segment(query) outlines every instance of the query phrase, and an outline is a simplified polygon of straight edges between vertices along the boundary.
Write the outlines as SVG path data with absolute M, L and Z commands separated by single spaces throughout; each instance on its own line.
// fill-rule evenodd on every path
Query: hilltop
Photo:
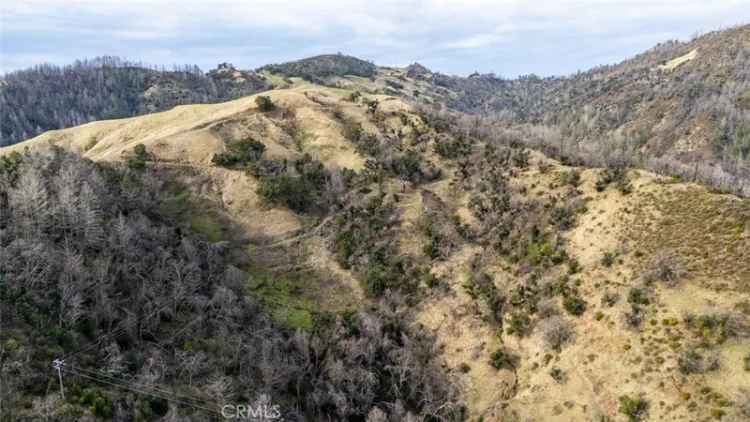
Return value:
M 80 61 L 65 67 L 42 65 L 4 75 L 0 81 L 0 107 L 3 111 L 0 121 L 0 146 L 13 144 L 35 136 L 45 131 L 73 126 L 95 120 L 128 117 L 168 109 L 181 104 L 208 103 L 233 99 L 269 88 L 270 84 L 260 76 L 252 72 L 238 70 L 225 63 L 205 74 L 196 67 L 187 66 L 169 71 L 124 61 L 114 57 L 103 57 L 92 60 Z
M 207 406 L 269 394 L 291 420 L 342 420 L 397 421 L 423 418 L 506 420 L 742 420 L 750 415 L 747 379 L 750 327 L 750 201 L 674 177 L 633 168 L 615 159 L 590 167 L 544 155 L 560 138 L 546 139 L 540 127 L 478 119 L 440 107 L 460 96 L 436 82 L 442 77 L 417 64 L 405 69 L 380 68 L 370 77 L 332 71 L 312 82 L 301 78 L 308 73 L 294 64 L 286 75 L 261 71 L 277 88 L 225 103 L 182 105 L 166 111 L 52 131 L 0 151 L 0 198 L 8 211 L 0 216 L 0 245 L 9 258 L 1 269 L 28 310 L 4 315 L 5 373 L 12 374 L 14 394 L 2 400 L 18 420 L 49 411 L 54 417 L 185 418 L 202 421 L 209 417 L 188 405 L 150 399 L 81 376 L 101 377 L 104 371 L 123 385 L 176 390 L 184 397 Z M 100 286 L 98 291 L 65 289 L 66 283 L 34 284 L 35 264 L 98 267 L 109 252 L 130 251 L 137 277 L 122 269 L 97 284 L 81 275 L 80 286 Z M 47 391 L 33 385 L 57 380 L 46 368 L 54 357 L 72 354 L 77 371 L 67 374 L 66 383 L 76 383 L 73 398 L 59 408 L 54 383 Z M 88 188 L 66 189 L 66 183 L 83 183 L 99 170 L 96 184 L 122 196 L 118 201 L 100 199 L 80 224 L 71 209 L 90 202 Z M 57 297 L 76 298 L 83 315 L 94 314 L 99 305 L 116 303 L 111 314 L 74 320 L 57 308 Z M 112 238 L 101 244 L 94 228 L 79 232 L 66 227 L 109 227 L 119 220 L 139 235 L 106 234 Z M 701 52 L 686 57 L 681 53 L 648 62 L 678 69 L 698 62 Z M 177 259 L 179 265 L 139 260 L 146 246 Z M 161 297 L 181 299 L 156 319 Z M 260 343 L 242 323 L 266 333 Z M 240 335 L 239 347 L 216 332 Z M 39 335 L 39 320 L 57 327 Z M 121 326 L 146 327 L 111 336 Z M 72 170 L 79 154 L 87 171 Z M 29 197 L 48 208 L 25 207 Z M 149 245 L 134 243 L 145 235 Z
M 601 165 L 601 156 L 615 154 L 630 165 L 674 173 L 742 194 L 750 193 L 748 161 L 750 157 L 750 75 L 750 24 L 706 34 L 687 42 L 668 41 L 618 64 L 602 66 L 569 76 L 542 78 L 532 75 L 512 79 L 476 74 L 465 77 L 445 75 L 415 64 L 403 69 L 380 67 L 368 61 L 341 54 L 321 55 L 284 63 L 263 66 L 253 71 L 237 70 L 226 64 L 205 74 L 191 68 L 168 73 L 107 59 L 60 69 L 45 67 L 6 75 L 0 93 L 0 106 L 9 111 L 3 115 L 1 144 L 11 144 L 46 131 L 106 118 L 124 117 L 168 109 L 176 105 L 222 101 L 289 84 L 289 78 L 300 78 L 323 86 L 361 89 L 365 92 L 396 96 L 415 104 L 445 106 L 456 111 L 472 114 L 503 128 L 513 128 L 527 133 L 527 137 L 543 137 L 547 154 L 570 164 Z

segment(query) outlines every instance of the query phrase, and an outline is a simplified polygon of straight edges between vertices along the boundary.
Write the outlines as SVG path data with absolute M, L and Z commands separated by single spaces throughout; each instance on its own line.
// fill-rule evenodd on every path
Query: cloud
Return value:
M 615 57 L 624 58 L 663 40 L 665 33 L 685 38 L 693 33 L 750 21 L 750 0 L 724 0 L 716 2 L 673 0 L 502 0 L 369 0 L 179 0 L 27 0 L 0 3 L 2 71 L 33 65 L 30 60 L 47 57 L 49 61 L 66 63 L 80 57 L 114 54 L 155 63 L 174 60 L 196 63 L 205 68 L 226 60 L 248 67 L 300 57 L 307 54 L 337 51 L 363 56 L 383 64 L 407 63 L 417 60 L 446 72 L 467 73 L 475 69 L 511 75 L 533 72 L 544 74 L 566 73 L 598 64 L 594 60 Z
M 495 45 L 499 43 L 504 37 L 498 34 L 491 33 L 487 34 L 480 34 L 474 35 L 461 39 L 443 44 L 443 48 L 450 49 L 473 49 Z

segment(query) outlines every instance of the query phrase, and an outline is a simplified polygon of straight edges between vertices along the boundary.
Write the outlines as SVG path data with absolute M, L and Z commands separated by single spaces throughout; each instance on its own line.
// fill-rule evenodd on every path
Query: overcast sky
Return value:
M 750 22 L 750 0 L 399 0 L 326 0 L 127 0 L 0 0 L 0 74 L 44 62 L 66 64 L 76 59 L 112 55 L 156 65 L 196 64 L 206 71 L 224 60 L 244 69 L 323 53 L 341 52 L 373 61 L 381 65 L 404 65 L 417 61 L 440 72 L 464 75 L 477 71 L 511 77 L 521 74 L 555 75 L 568 74 L 600 64 L 614 63 L 669 39 L 689 39 L 693 34 Z

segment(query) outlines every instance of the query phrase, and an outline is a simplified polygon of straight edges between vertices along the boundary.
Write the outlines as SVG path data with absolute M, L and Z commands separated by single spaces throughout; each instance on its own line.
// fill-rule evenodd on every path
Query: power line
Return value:
M 96 371 L 70 366 L 69 367 L 74 369 L 75 371 L 82 372 L 91 376 L 109 380 L 115 382 L 126 384 L 132 384 L 143 389 L 150 389 L 162 394 L 170 395 L 189 401 L 198 403 L 202 405 L 214 405 L 215 403 L 198 397 L 181 394 L 154 386 L 139 385 L 134 382 L 129 381 L 125 378 L 121 377 L 117 377 L 113 375 L 105 374 Z
M 213 406 L 216 404 L 207 400 L 170 391 L 155 386 L 149 387 L 145 386 L 139 386 L 133 382 L 123 377 L 117 377 L 113 375 L 101 373 L 97 371 L 81 368 L 66 364 L 65 359 L 55 359 L 52 366 L 57 370 L 60 381 L 61 394 L 63 394 L 62 375 L 63 371 L 97 381 L 117 386 L 148 395 L 148 391 L 143 391 L 150 389 L 153 396 L 167 400 L 171 400 L 183 404 L 205 410 L 212 411 L 204 406 Z M 67 355 L 69 357 L 79 354 L 103 342 L 106 338 L 114 335 L 128 328 L 123 326 L 118 328 L 91 345 L 74 353 Z M 170 341 L 182 333 L 194 323 L 203 317 L 199 317 L 187 322 L 187 323 L 166 341 Z M 147 318 L 154 315 L 164 309 L 166 305 L 151 313 Z
M 63 365 L 62 368 L 63 372 L 80 377 L 86 378 L 97 382 L 124 389 L 140 394 L 157 398 L 173 402 L 179 404 L 208 412 L 213 414 L 222 415 L 219 411 L 196 403 L 191 401 L 186 401 L 179 398 L 169 397 L 170 393 L 156 391 L 149 391 L 139 388 L 131 386 L 130 383 L 123 381 L 109 379 L 99 376 L 89 374 L 79 368 Z

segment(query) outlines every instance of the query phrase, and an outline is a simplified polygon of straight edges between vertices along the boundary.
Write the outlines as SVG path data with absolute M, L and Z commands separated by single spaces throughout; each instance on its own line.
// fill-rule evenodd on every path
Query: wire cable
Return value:
M 105 378 L 88 374 L 73 368 L 66 365 L 63 368 L 63 372 L 76 376 L 81 377 L 112 386 L 128 390 L 136 393 L 153 397 L 169 401 L 186 406 L 205 411 L 213 414 L 222 415 L 218 410 L 207 407 L 191 402 L 172 397 L 164 393 L 156 393 L 152 391 L 145 391 L 144 389 L 133 387 L 128 383 L 105 379 Z
M 144 389 L 148 389 L 156 391 L 162 394 L 171 395 L 185 400 L 199 403 L 203 405 L 214 405 L 216 404 L 208 400 L 193 396 L 191 396 L 170 391 L 154 386 L 139 385 L 123 377 L 118 377 L 113 375 L 105 374 L 95 371 L 71 366 L 73 370 L 87 374 L 91 376 L 109 380 L 115 382 L 134 385 L 139 388 Z

